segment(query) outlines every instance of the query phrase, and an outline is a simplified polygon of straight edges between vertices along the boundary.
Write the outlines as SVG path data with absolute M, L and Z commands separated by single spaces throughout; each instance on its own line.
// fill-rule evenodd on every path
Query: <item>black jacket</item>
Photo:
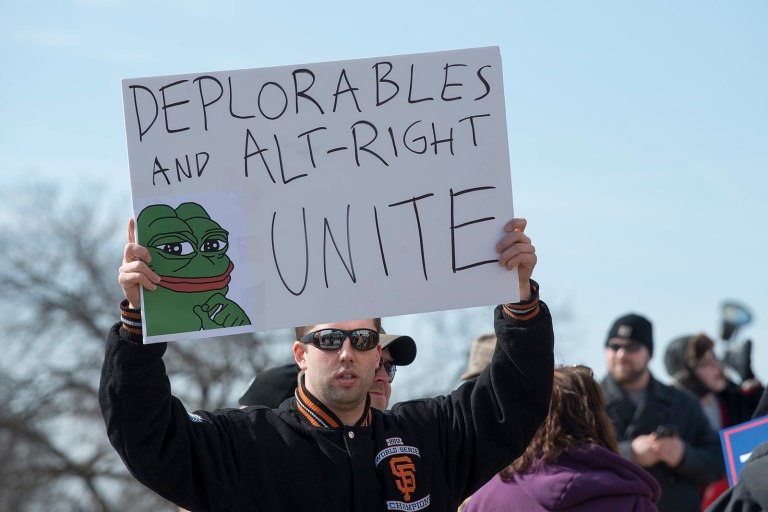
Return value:
M 605 395 L 607 412 L 613 423 L 619 443 L 619 451 L 625 458 L 632 459 L 631 442 L 635 437 L 653 432 L 661 425 L 674 427 L 678 435 L 685 442 L 685 453 L 679 467 L 671 468 L 663 462 L 647 469 L 661 485 L 662 493 L 658 505 L 661 512 L 696 512 L 700 510 L 701 497 L 700 490 L 708 483 L 719 479 L 724 473 L 723 459 L 718 436 L 710 427 L 698 401 L 693 394 L 663 384 L 651 377 L 647 390 L 645 403 L 637 409 L 609 374 L 601 383 Z
M 370 408 L 358 426 L 313 427 L 304 402 L 298 397 L 284 402 L 278 410 L 258 407 L 189 413 L 171 393 L 162 358 L 166 344 L 142 346 L 138 338 L 116 324 L 109 333 L 100 391 L 100 403 L 110 440 L 135 478 L 174 503 L 191 510 L 340 511 L 417 510 L 455 511 L 461 502 L 522 452 L 549 411 L 553 372 L 553 334 L 550 314 L 542 302 L 539 313 L 528 320 L 513 319 L 499 306 L 494 313 L 498 343 L 490 366 L 474 381 L 468 382 L 447 396 L 401 403 L 387 413 Z M 329 411 L 320 410 L 317 415 L 325 417 Z
M 727 379 L 726 388 L 721 392 L 717 394 L 717 398 L 725 409 L 726 418 L 723 424 L 723 428 L 739 424 L 750 420 L 757 409 L 763 390 L 762 386 L 757 385 L 747 390 Z

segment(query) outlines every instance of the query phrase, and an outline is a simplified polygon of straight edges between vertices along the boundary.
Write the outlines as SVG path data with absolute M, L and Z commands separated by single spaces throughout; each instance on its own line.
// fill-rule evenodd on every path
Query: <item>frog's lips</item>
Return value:
M 227 286 L 231 280 L 231 273 L 233 269 L 233 263 L 231 262 L 225 272 L 219 276 L 205 277 L 179 277 L 161 276 L 162 280 L 158 285 L 173 291 L 187 293 L 211 291 L 221 289 Z

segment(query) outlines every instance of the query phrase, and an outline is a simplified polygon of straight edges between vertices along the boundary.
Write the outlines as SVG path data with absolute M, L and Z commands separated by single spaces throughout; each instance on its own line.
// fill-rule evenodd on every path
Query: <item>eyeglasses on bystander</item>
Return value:
M 386 362 L 382 361 L 377 369 L 377 370 L 383 367 L 387 374 L 389 383 L 393 382 L 397 370 L 397 366 L 392 362 Z
M 613 343 L 609 343 L 605 346 L 616 353 L 621 349 L 625 349 L 625 352 L 632 353 L 639 351 L 644 345 L 638 342 L 632 341 L 631 342 L 624 344 Z

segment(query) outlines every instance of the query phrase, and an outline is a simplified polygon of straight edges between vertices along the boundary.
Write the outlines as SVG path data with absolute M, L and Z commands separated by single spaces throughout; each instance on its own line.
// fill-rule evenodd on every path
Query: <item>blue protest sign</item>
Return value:
M 725 460 L 726 470 L 730 487 L 738 483 L 738 477 L 744 465 L 748 459 L 753 449 L 758 445 L 768 440 L 768 415 L 760 418 L 724 429 L 720 431 L 720 438 Z

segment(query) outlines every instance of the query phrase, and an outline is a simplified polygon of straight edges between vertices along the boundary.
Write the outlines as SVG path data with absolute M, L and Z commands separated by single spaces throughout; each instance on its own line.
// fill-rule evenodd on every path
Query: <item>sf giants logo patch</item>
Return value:
M 397 511 L 414 512 L 429 508 L 431 501 L 431 496 L 417 490 L 417 474 L 421 467 L 421 456 L 419 448 L 406 444 L 401 437 L 393 437 L 385 439 L 385 445 L 377 454 L 374 461 L 379 478 L 385 483 L 386 504 L 388 511 Z M 422 487 L 428 485 L 429 477 L 421 477 Z
M 405 455 L 390 458 L 389 464 L 392 474 L 397 478 L 396 483 L 398 490 L 403 493 L 404 502 L 409 502 L 411 498 L 411 494 L 416 490 L 415 466 L 409 456 Z

